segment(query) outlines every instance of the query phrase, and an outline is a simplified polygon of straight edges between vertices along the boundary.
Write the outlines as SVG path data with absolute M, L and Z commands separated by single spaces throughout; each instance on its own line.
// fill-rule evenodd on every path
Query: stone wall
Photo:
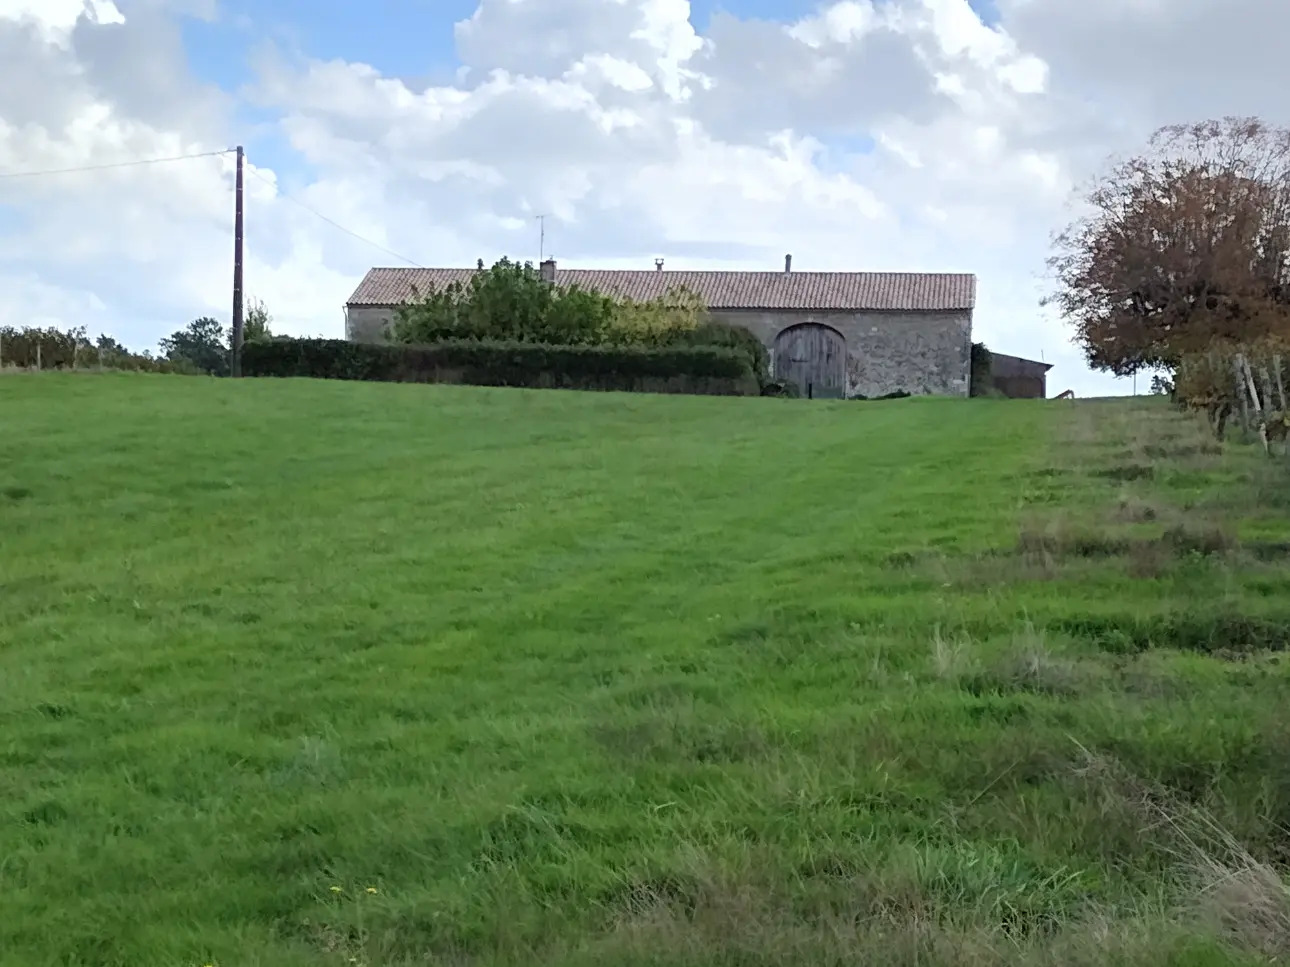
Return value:
M 395 313 L 392 309 L 380 307 L 346 307 L 345 327 L 346 339 L 353 342 L 383 342 L 387 331 Z
M 917 395 L 968 396 L 970 382 L 971 312 L 967 310 L 946 312 L 773 312 L 741 311 L 713 311 L 714 320 L 745 327 L 758 336 L 771 352 L 773 372 L 775 336 L 790 326 L 806 323 L 830 325 L 844 337 L 847 350 L 847 395 L 874 397 L 902 391 Z
M 847 346 L 847 395 L 874 397 L 901 391 L 913 394 L 968 396 L 970 379 L 971 312 L 777 312 L 727 310 L 711 312 L 713 320 L 746 327 L 765 343 L 773 358 L 776 335 L 788 327 L 803 323 L 818 323 L 830 326 L 842 334 Z M 346 313 L 346 337 L 353 341 L 381 341 L 394 312 L 390 308 L 350 307 Z

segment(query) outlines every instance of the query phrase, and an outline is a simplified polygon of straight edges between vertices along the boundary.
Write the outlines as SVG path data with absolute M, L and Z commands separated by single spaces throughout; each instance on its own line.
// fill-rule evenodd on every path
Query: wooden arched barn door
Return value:
M 846 349 L 844 337 L 837 330 L 822 324 L 806 323 L 790 327 L 780 332 L 776 338 L 774 349 L 774 374 L 776 378 L 797 384 L 803 398 L 840 398 L 846 395 Z

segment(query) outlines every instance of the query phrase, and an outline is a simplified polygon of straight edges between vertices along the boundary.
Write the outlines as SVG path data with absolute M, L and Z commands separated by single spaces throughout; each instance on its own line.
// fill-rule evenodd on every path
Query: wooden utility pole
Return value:
M 233 297 L 230 370 L 233 377 L 241 377 L 241 357 L 244 325 L 243 312 L 243 267 L 244 233 L 243 197 L 244 177 L 244 148 L 239 145 L 236 149 L 235 216 Z

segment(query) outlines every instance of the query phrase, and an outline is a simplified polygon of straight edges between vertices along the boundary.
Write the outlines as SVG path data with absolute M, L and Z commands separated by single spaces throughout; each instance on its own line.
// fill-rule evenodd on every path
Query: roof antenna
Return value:
M 540 214 L 534 217 L 540 222 L 540 245 L 539 262 L 545 261 L 545 226 L 546 214 Z

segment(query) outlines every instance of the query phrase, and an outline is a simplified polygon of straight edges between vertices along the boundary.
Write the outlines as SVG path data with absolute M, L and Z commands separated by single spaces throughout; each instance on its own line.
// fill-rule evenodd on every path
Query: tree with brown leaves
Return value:
M 1283 342 L 1290 328 L 1290 130 L 1271 127 L 1255 119 L 1231 118 L 1159 129 L 1143 154 L 1113 166 L 1085 195 L 1086 212 L 1055 239 L 1055 254 L 1048 260 L 1058 286 L 1050 298 L 1073 328 L 1091 366 L 1123 376 L 1159 367 L 1174 370 L 1187 356 Z

